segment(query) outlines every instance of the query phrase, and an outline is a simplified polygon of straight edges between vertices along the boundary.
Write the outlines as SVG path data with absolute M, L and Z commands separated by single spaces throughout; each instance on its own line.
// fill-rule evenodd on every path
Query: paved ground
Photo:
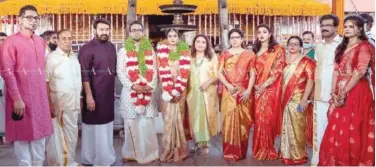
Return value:
M 284 165 L 279 160 L 269 161 L 261 161 L 255 160 L 251 157 L 252 153 L 251 147 L 252 139 L 251 135 L 249 142 L 248 154 L 247 158 L 237 162 L 227 161 L 222 158 L 222 143 L 221 134 L 211 139 L 211 146 L 209 155 L 205 156 L 201 156 L 190 153 L 188 158 L 182 162 L 176 163 L 171 163 L 153 162 L 149 164 L 145 164 L 141 166 L 147 165 L 156 166 L 280 166 Z M 12 166 L 17 165 L 17 161 L 11 144 L 0 146 L 0 166 Z M 122 138 L 118 136 L 114 138 L 114 144 L 117 157 L 116 162 L 113 166 L 139 166 L 139 163 L 133 162 L 123 163 L 121 160 L 121 154 Z M 77 148 L 76 155 L 76 159 L 79 163 L 80 157 L 80 140 Z M 312 154 L 312 149 L 308 149 L 309 157 L 310 159 Z M 193 142 L 188 142 L 189 148 L 193 147 Z M 159 139 L 160 147 L 161 145 L 161 135 L 158 135 Z M 276 148 L 278 148 L 278 142 L 276 142 Z M 306 166 L 311 164 L 307 163 Z

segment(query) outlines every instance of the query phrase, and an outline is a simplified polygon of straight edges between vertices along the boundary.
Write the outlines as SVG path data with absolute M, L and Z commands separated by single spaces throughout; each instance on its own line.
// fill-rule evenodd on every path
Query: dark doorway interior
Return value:
M 171 15 L 164 16 L 150 15 L 149 17 L 148 15 L 149 32 L 149 36 L 151 40 L 155 43 L 159 41 L 164 38 L 165 38 L 165 33 L 159 30 L 161 29 L 157 27 L 159 26 L 157 25 L 168 24 L 172 24 L 173 18 L 173 16 Z

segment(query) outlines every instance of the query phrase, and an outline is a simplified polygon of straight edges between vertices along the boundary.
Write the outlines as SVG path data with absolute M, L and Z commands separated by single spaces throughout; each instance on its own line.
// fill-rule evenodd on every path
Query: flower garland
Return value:
M 154 61 L 152 51 L 152 46 L 149 40 L 145 38 L 141 38 L 138 51 L 136 53 L 136 46 L 134 40 L 129 37 L 125 42 L 124 46 L 127 54 L 125 56 L 127 57 L 126 66 L 126 71 L 133 85 L 146 86 L 150 86 L 151 88 L 151 83 L 153 79 L 153 74 L 154 70 L 153 67 Z M 130 94 L 132 101 L 136 107 L 135 109 L 138 114 L 144 114 L 146 107 L 149 103 L 151 99 L 152 92 L 137 93 L 131 89 Z
M 187 86 L 188 76 L 189 76 L 190 64 L 189 47 L 184 41 L 178 41 L 176 53 L 179 54 L 174 54 L 165 42 L 160 43 L 157 47 L 157 56 L 160 62 L 159 69 L 159 73 L 160 79 L 162 86 L 162 99 L 167 102 L 172 100 L 174 96 L 175 97 L 179 97 L 183 93 Z M 172 75 L 171 70 L 168 62 L 170 60 L 179 60 L 179 74 L 174 82 Z

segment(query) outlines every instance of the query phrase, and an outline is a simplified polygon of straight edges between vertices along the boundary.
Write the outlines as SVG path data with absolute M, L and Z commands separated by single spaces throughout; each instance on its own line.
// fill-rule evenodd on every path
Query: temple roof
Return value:
M 107 14 L 127 14 L 127 5 L 128 0 L 0 0 L 0 15 L 17 15 L 21 7 L 28 4 L 36 6 L 40 14 Z M 229 13 L 244 14 L 266 15 L 269 16 L 273 15 L 280 16 L 318 16 L 330 13 L 330 8 L 328 4 L 321 3 L 314 0 L 227 0 Z M 137 15 L 163 15 L 159 8 L 159 5 L 168 4 L 172 4 L 173 0 L 137 0 Z M 184 0 L 184 4 L 191 4 L 199 6 L 194 14 L 200 15 L 201 14 L 218 14 L 218 0 Z

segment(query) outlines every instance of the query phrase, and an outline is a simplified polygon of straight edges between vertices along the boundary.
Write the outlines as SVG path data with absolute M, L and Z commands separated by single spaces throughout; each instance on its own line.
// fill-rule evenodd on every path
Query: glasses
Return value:
M 289 43 L 288 46 L 290 46 L 297 47 L 301 45 L 298 43 Z
M 326 24 L 324 25 L 320 25 L 320 28 L 327 27 L 333 27 L 335 26 L 330 24 Z
M 240 39 L 242 37 L 240 36 L 232 36 L 231 35 L 230 40 L 236 39 Z
M 27 20 L 31 22 L 31 21 L 36 20 L 34 21 L 39 21 L 40 19 L 40 17 L 38 16 L 24 16 L 21 18 L 26 18 Z
M 131 32 L 142 32 L 144 30 L 142 29 L 132 29 Z

